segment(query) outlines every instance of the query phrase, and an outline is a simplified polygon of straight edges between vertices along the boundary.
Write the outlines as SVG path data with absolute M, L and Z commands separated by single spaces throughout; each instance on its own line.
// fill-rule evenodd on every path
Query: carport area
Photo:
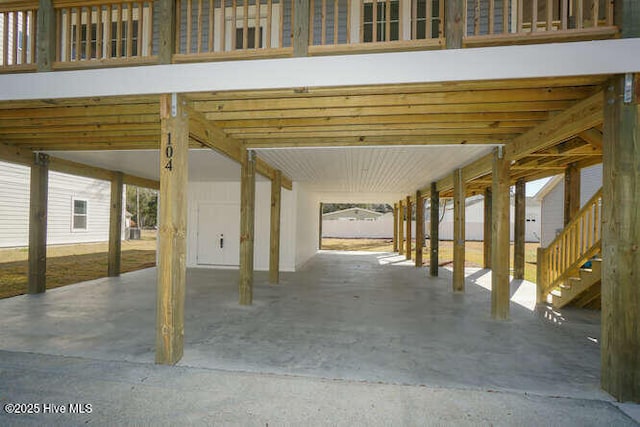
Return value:
M 219 371 L 241 371 L 237 381 L 247 381 L 246 375 L 259 374 L 260 381 L 283 381 L 280 375 L 304 377 L 298 381 L 343 380 L 330 386 L 345 389 L 375 383 L 417 386 L 413 392 L 433 393 L 434 389 L 455 393 L 480 392 L 479 406 L 487 407 L 494 396 L 486 391 L 499 391 L 498 396 L 539 395 L 540 413 L 555 410 L 544 402 L 547 397 L 567 397 L 585 407 L 583 399 L 605 401 L 611 400 L 599 387 L 599 312 L 583 310 L 535 311 L 535 284 L 512 280 L 511 321 L 492 321 L 487 308 L 490 304 L 490 270 L 467 269 L 467 293 L 457 294 L 450 292 L 450 271 L 443 268 L 436 279 L 398 254 L 320 251 L 299 272 L 282 274 L 280 286 L 268 285 L 268 273 L 256 273 L 253 306 L 237 305 L 238 270 L 188 269 L 185 315 L 185 354 L 174 374 L 201 372 L 205 375 L 231 375 Z M 154 342 L 156 268 L 56 289 L 43 294 L 22 296 L 0 301 L 3 323 L 0 335 L 3 369 L 8 374 L 17 353 L 38 353 L 65 357 L 63 366 L 83 366 L 129 366 L 125 371 L 154 369 Z M 605 411 L 601 422 L 625 423 L 624 415 L 604 402 L 590 402 L 588 411 Z M 90 382 L 107 380 L 99 370 Z M 38 372 L 43 372 L 48 364 L 40 359 Z M 584 423 L 585 419 L 571 417 L 571 422 Z M 321 395 L 313 405 L 323 406 Z M 29 389 L 37 395 L 38 385 Z

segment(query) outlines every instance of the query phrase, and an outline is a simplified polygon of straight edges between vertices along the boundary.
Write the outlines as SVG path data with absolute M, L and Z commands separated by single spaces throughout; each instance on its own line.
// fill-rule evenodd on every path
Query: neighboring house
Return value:
M 547 247 L 553 240 L 564 228 L 564 175 L 555 176 L 535 194 L 534 198 L 541 204 L 541 247 Z M 580 208 L 602 187 L 602 164 L 598 164 L 590 167 L 584 168 L 580 171 Z
M 357 219 L 353 212 L 357 208 L 352 208 L 347 210 L 324 214 L 322 227 L 323 237 L 346 238 L 393 238 L 393 216 L 391 212 L 380 216 L 376 219 L 366 218 L 366 214 L 362 214 L 363 218 Z M 482 196 L 477 196 L 466 199 L 465 222 L 465 236 L 467 241 L 481 241 L 484 237 L 483 223 L 484 219 L 484 200 Z M 541 214 L 539 201 L 532 197 L 527 197 L 526 201 L 525 222 L 525 242 L 539 242 L 541 237 L 540 220 Z M 442 219 L 439 226 L 439 240 L 453 240 L 453 205 L 449 199 L 440 209 Z M 512 197 L 511 204 L 511 237 L 513 240 L 515 210 L 515 205 Z M 428 235 L 430 218 L 429 209 L 425 209 L 425 230 Z M 412 220 L 412 237 L 415 238 L 415 220 Z M 333 218 L 329 216 L 335 214 Z
M 383 214 L 358 208 L 351 208 L 349 209 L 323 214 L 322 232 L 324 237 L 337 238 L 393 238 L 393 213 L 389 213 Z
M 47 217 L 47 244 L 62 244 L 107 241 L 109 236 L 110 194 L 110 182 L 76 176 L 55 172 L 49 172 L 48 208 Z M 0 247 L 22 247 L 28 245 L 29 233 L 29 196 L 30 172 L 28 167 L 10 163 L 0 162 L 0 198 Z
M 354 207 L 346 209 L 332 212 L 324 213 L 323 216 L 323 220 L 346 220 L 353 221 L 357 220 L 372 221 L 380 218 L 383 214 L 379 212 L 372 211 L 367 209 Z
M 483 196 L 474 196 L 466 199 L 465 220 L 465 237 L 467 241 L 480 241 L 484 239 L 484 200 Z M 533 197 L 526 197 L 525 222 L 525 242 L 539 242 L 541 237 L 540 222 L 541 213 L 540 208 L 540 203 Z M 453 204 L 449 199 L 444 215 L 442 215 L 442 206 L 440 212 L 442 217 L 439 227 L 439 236 L 440 240 L 453 240 Z M 510 220 L 511 240 L 513 240 L 514 232 L 515 204 L 514 198 L 512 196 L 510 206 Z

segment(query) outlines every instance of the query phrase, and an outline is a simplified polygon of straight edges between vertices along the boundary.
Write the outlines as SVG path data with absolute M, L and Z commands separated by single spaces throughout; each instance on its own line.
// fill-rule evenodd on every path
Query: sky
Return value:
M 531 197 L 535 195 L 551 178 L 544 178 L 539 180 L 528 182 L 526 185 L 526 195 L 527 197 Z

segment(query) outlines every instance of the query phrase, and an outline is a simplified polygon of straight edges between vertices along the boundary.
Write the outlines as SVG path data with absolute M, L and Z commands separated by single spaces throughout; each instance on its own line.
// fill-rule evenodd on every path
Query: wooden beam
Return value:
M 279 283 L 280 257 L 280 234 L 281 212 L 281 172 L 277 170 L 274 178 L 271 182 L 271 202 L 270 225 L 270 252 L 269 275 L 269 279 L 270 283 L 275 284 Z
M 393 252 L 397 252 L 398 250 L 398 205 L 396 202 L 393 207 Z
M 404 205 L 402 199 L 398 203 L 399 212 L 398 213 L 398 252 L 400 255 L 404 254 L 404 222 L 405 214 Z
M 595 128 L 589 129 L 578 134 L 579 137 L 592 146 L 602 152 L 603 148 L 602 139 L 603 139 L 602 132 Z
M 186 276 L 187 188 L 188 180 L 188 158 L 189 118 L 183 98 L 175 94 L 161 96 L 161 132 L 160 175 L 160 202 L 158 243 L 157 304 L 156 363 L 173 365 L 181 359 L 183 352 L 184 330 L 184 307 Z
M 519 179 L 516 184 L 515 188 L 514 237 L 514 279 L 524 279 L 525 259 L 525 244 L 526 190 L 526 184 L 524 179 Z
M 293 0 L 294 17 L 293 22 L 293 55 L 296 57 L 304 57 L 308 55 L 309 41 L 309 34 L 310 30 L 309 26 L 310 4 L 309 0 Z
M 462 169 L 457 169 L 453 172 L 454 190 L 454 219 L 453 264 L 453 292 L 464 292 L 465 288 L 465 273 L 464 271 L 465 257 L 465 184 Z
M 203 114 L 189 107 L 189 115 L 190 119 L 189 130 L 191 139 L 222 154 L 239 163 L 243 163 L 242 153 L 245 148 L 249 148 L 240 141 L 226 135 L 222 129 L 209 120 L 205 118 Z M 276 170 L 260 159 L 256 159 L 256 172 L 272 180 L 274 179 Z M 281 182 L 284 189 L 292 190 L 292 182 L 290 178 L 281 173 Z
M 413 209 L 410 195 L 408 196 L 406 198 L 406 244 L 405 255 L 407 260 L 411 260 L 412 254 L 412 223 Z
M 518 160 L 532 153 L 549 147 L 566 140 L 584 131 L 599 125 L 603 120 L 603 92 L 601 91 L 585 99 L 580 101 L 564 111 L 555 115 L 547 121 L 516 138 L 506 145 L 506 157 L 510 160 Z
M 640 252 L 639 248 L 640 236 L 640 111 L 637 74 L 628 103 L 624 99 L 625 76 L 617 76 L 612 78 L 606 92 L 604 131 L 603 174 L 602 254 L 603 258 L 602 285 L 601 386 L 620 402 L 629 401 L 640 403 L 640 315 Z
M 491 268 L 492 226 L 492 197 L 491 188 L 485 188 L 484 193 L 484 205 L 483 238 L 483 269 Z
M 176 53 L 176 4 L 175 0 L 159 0 L 157 7 L 159 18 L 157 25 L 159 25 L 158 54 L 158 60 L 160 64 L 171 64 L 174 53 Z
M 239 303 L 242 305 L 252 305 L 253 289 L 254 253 L 254 234 L 255 212 L 255 171 L 256 159 L 255 152 L 251 150 L 244 150 L 242 167 L 241 182 L 241 223 L 240 246 L 240 270 L 239 293 Z
M 123 196 L 123 173 L 115 173 L 111 182 L 110 210 L 109 231 L 108 271 L 108 277 L 115 277 L 120 275 L 121 255 L 122 219 L 122 214 L 123 208 L 122 204 Z
M 46 254 L 47 232 L 48 180 L 48 163 L 49 157 L 45 154 L 34 154 L 32 160 L 30 180 L 30 203 L 29 226 L 29 250 L 28 273 L 28 294 L 44 293 L 46 289 L 46 263 L 47 259 Z
M 432 182 L 430 192 L 430 274 L 433 278 L 438 276 L 439 250 L 438 252 L 439 240 L 439 195 L 436 182 Z
M 424 234 L 424 201 L 422 197 L 422 193 L 418 190 L 415 197 L 416 215 L 416 234 L 415 257 L 415 266 L 421 268 L 423 264 L 423 249 L 425 237 Z
M 37 13 L 37 48 L 36 59 L 38 71 L 51 71 L 53 62 L 55 61 L 56 47 L 56 23 L 55 12 L 52 0 L 39 0 L 39 5 Z
M 322 239 L 323 233 L 322 229 L 323 223 L 323 205 L 322 201 L 319 205 L 318 226 L 318 250 L 322 250 Z
M 448 0 L 445 4 L 445 29 L 446 49 L 458 49 L 463 47 L 463 39 L 466 34 L 465 5 L 467 3 L 463 0 Z
M 491 264 L 492 268 L 491 295 L 491 314 L 493 319 L 504 320 L 509 319 L 510 302 L 509 258 L 510 252 L 510 201 L 509 162 L 506 157 L 503 149 L 499 147 L 494 150 L 494 160 L 492 174 L 493 179 L 492 186 L 492 248 Z
M 574 217 L 580 209 L 580 186 L 581 176 L 580 169 L 575 164 L 571 164 L 566 168 L 564 176 L 564 225 L 566 226 Z

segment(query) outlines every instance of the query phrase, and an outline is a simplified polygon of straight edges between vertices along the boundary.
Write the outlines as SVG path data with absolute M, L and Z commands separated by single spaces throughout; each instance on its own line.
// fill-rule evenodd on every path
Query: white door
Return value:
M 238 266 L 239 262 L 240 208 L 239 204 L 217 203 L 199 203 L 198 208 L 197 260 L 197 264 L 208 265 Z

